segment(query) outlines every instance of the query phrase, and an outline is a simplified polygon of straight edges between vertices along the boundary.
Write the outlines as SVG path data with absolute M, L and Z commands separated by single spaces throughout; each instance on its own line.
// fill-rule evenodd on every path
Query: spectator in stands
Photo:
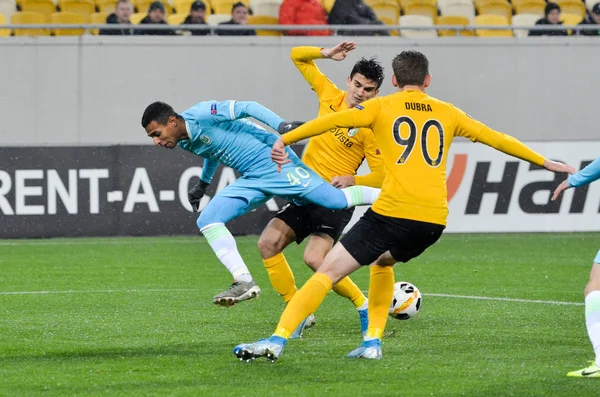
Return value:
M 149 7 L 148 14 L 145 18 L 140 21 L 140 24 L 148 24 L 167 25 L 167 22 L 165 20 L 165 10 L 164 6 L 161 1 L 156 1 L 151 3 Z M 141 30 L 137 31 L 137 34 L 142 35 L 173 35 L 176 33 L 172 30 L 150 29 L 152 30 Z
M 593 36 L 600 36 L 600 2 L 594 5 L 586 17 L 579 25 L 598 25 L 598 29 L 594 30 L 584 30 L 574 33 L 578 35 Z
M 190 12 L 182 24 L 196 24 L 207 25 L 205 20 L 206 12 L 206 6 L 204 2 L 200 0 L 198 0 L 191 4 Z M 210 29 L 205 29 L 191 30 L 192 35 L 210 35 Z
M 119 0 L 115 6 L 115 12 L 109 15 L 106 20 L 106 24 L 124 24 L 131 25 L 130 18 L 133 12 L 133 5 L 127 0 Z M 100 35 L 133 35 L 133 30 L 129 28 L 123 29 L 101 29 L 99 32 Z
M 327 14 L 320 0 L 284 0 L 280 7 L 279 14 L 279 23 L 287 25 L 327 25 Z M 291 36 L 327 36 L 331 35 L 331 31 L 327 30 L 321 30 L 303 31 L 295 30 L 284 33 Z
M 562 25 L 560 18 L 561 9 L 558 4 L 551 2 L 547 2 L 545 9 L 545 17 L 540 19 L 536 22 L 536 26 L 543 25 L 548 25 L 555 26 Z M 548 29 L 548 30 L 543 29 L 541 30 L 529 30 L 529 36 L 567 36 L 568 34 L 566 30 L 552 30 Z
M 248 19 L 249 11 L 244 3 L 238 2 L 233 5 L 232 10 L 232 19 L 227 22 L 220 23 L 219 26 L 230 25 L 248 25 Z M 248 35 L 256 35 L 256 32 L 253 30 L 219 30 L 215 32 L 219 35 Z
M 376 15 L 371 7 L 370 7 L 361 0 L 336 0 L 329 15 L 329 25 L 383 25 L 383 22 L 378 20 Z M 388 36 L 391 34 L 387 31 L 353 31 L 339 31 L 338 33 L 342 35 L 361 36 L 369 36 L 378 35 Z

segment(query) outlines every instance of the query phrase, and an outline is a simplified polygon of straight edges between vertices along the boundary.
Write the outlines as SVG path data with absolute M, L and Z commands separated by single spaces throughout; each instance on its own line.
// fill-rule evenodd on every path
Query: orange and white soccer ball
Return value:
M 420 291 L 412 283 L 401 281 L 394 284 L 394 292 L 392 302 L 389 311 L 389 315 L 393 318 L 400 320 L 407 320 L 417 315 L 420 310 L 422 302 L 422 297 Z

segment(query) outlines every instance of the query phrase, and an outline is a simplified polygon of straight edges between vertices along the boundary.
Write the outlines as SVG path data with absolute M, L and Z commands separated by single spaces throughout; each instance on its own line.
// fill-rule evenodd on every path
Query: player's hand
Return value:
M 570 188 L 571 187 L 568 182 L 568 179 L 566 179 L 556 188 L 551 199 L 553 201 L 555 201 L 559 196 L 562 192 Z
M 562 172 L 572 174 L 576 172 L 577 171 L 574 167 L 567 164 L 550 160 L 545 160 L 543 166 L 546 169 L 550 171 L 559 173 Z
M 188 200 L 190 203 L 194 212 L 198 212 L 200 201 L 205 194 L 206 190 L 209 185 L 210 184 L 201 180 L 188 192 Z
M 272 161 L 278 164 L 277 171 L 281 173 L 282 165 L 292 162 L 288 157 L 288 153 L 285 150 L 285 144 L 282 138 L 280 138 L 274 143 L 271 154 Z
M 331 184 L 335 187 L 340 189 L 355 185 L 355 177 L 351 175 L 346 175 L 344 176 L 336 176 L 332 178 Z
M 304 122 L 298 121 L 294 121 L 288 122 L 284 121 L 279 125 L 278 130 L 279 134 L 283 135 L 283 134 L 287 133 L 304 124 Z
M 343 41 L 343 42 L 331 48 L 325 48 L 321 49 L 321 55 L 325 58 L 332 59 L 336 61 L 341 61 L 345 59 L 347 55 L 347 53 L 355 49 L 356 49 L 356 42 L 350 41 Z

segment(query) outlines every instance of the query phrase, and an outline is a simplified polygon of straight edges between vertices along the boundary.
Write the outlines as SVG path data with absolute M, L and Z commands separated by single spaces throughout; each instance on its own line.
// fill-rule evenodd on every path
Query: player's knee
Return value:
M 310 267 L 313 271 L 317 271 L 325 258 L 322 255 L 311 252 L 305 252 L 304 257 L 304 261 L 306 265 Z
M 223 222 L 216 219 L 212 216 L 210 216 L 208 212 L 204 211 L 203 211 L 198 218 L 196 223 L 200 231 L 201 230 L 212 224 L 223 223 Z
M 283 250 L 277 240 L 265 233 L 263 233 L 260 237 L 257 244 L 259 251 L 264 259 L 271 258 L 279 253 Z

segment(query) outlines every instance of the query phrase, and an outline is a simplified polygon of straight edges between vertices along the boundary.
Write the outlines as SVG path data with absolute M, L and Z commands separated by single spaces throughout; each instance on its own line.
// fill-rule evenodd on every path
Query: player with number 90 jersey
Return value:
M 365 127 L 372 129 L 383 155 L 386 172 L 381 194 L 371 209 L 380 215 L 445 225 L 448 212 L 446 184 L 446 161 L 449 147 L 454 136 L 461 136 L 493 147 L 508 154 L 541 166 L 545 159 L 514 138 L 493 130 L 482 123 L 471 118 L 464 112 L 450 104 L 434 98 L 419 90 L 405 90 L 386 96 L 372 99 L 348 111 L 319 118 L 305 124 L 282 138 L 286 144 L 304 139 L 334 128 Z

